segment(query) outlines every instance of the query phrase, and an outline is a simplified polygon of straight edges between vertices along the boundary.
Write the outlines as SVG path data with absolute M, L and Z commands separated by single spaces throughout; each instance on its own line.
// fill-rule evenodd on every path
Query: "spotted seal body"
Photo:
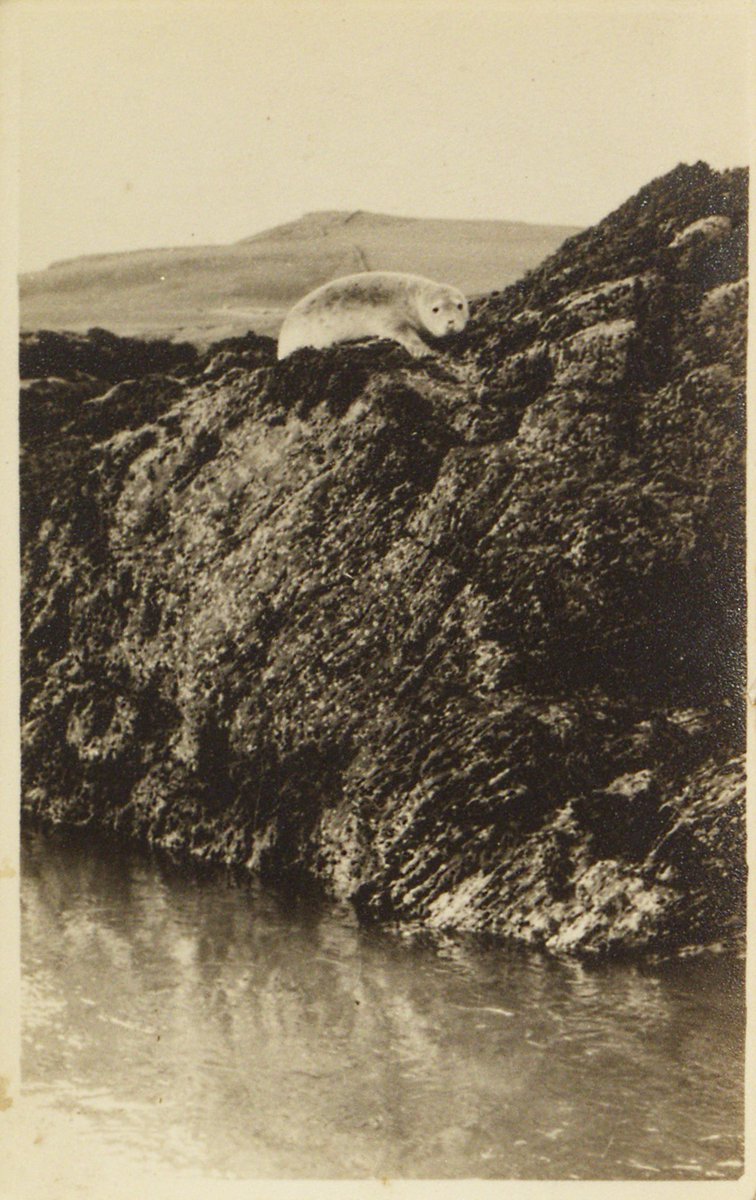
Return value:
M 467 323 L 469 312 L 466 297 L 455 288 L 416 275 L 375 271 L 346 276 L 329 282 L 303 297 L 286 316 L 278 339 L 278 358 L 282 359 L 301 347 L 324 348 L 340 342 L 367 337 L 387 338 L 398 342 L 416 357 L 433 353 L 420 336 L 423 332 L 439 338 L 461 331 Z

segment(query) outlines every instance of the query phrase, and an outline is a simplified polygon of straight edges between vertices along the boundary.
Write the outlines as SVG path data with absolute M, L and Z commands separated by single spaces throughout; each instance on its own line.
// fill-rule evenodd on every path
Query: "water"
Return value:
M 266 892 L 231 886 L 225 878 L 195 879 L 142 859 L 56 845 L 37 834 L 25 841 L 22 864 L 23 1062 L 26 1097 L 50 1110 L 75 1117 L 81 1129 L 122 1152 L 213 1177 L 323 1178 L 722 1179 L 741 1175 L 743 1005 L 741 968 L 724 961 L 690 960 L 653 968 L 616 964 L 590 968 L 477 943 L 449 943 L 438 948 L 357 927 L 349 913 L 310 905 L 288 906 Z

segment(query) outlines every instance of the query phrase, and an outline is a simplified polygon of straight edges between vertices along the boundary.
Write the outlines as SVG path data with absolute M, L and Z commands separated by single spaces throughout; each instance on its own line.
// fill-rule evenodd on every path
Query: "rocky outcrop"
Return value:
M 568 953 L 670 950 L 739 944 L 744 924 L 743 774 L 745 237 L 746 173 L 716 173 L 700 163 L 657 180 L 595 228 L 580 234 L 522 282 L 475 305 L 468 331 L 434 361 L 415 361 L 389 342 L 304 350 L 277 364 L 272 341 L 251 335 L 117 383 L 78 366 L 27 388 L 22 408 L 24 810 L 30 820 L 131 838 L 181 854 L 237 864 L 288 887 L 313 886 L 353 903 L 362 918 L 440 930 L 485 932 Z
M 161 340 L 145 341 L 135 338 L 119 337 L 105 329 L 91 328 L 86 335 L 45 330 L 21 335 L 19 358 L 20 375 L 23 380 L 56 377 L 82 376 L 112 383 L 153 373 L 174 372 L 195 363 L 198 351 L 190 344 Z

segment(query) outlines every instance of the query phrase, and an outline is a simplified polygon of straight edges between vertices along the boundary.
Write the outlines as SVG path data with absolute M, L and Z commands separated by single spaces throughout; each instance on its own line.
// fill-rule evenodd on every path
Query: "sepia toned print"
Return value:
M 733 4 L 712 31 L 705 6 L 469 5 L 417 3 L 192 6 L 181 26 L 169 5 L 71 8 L 71 20 L 23 2 L 14 11 L 20 69 L 19 460 L 21 578 L 21 1085 L 4 1128 L 11 1196 L 225 1195 L 308 1180 L 313 1191 L 393 1186 L 516 1195 L 520 1188 L 716 1186 L 724 1196 L 746 1197 L 745 423 L 748 237 L 745 8 Z M 62 172 L 57 206 L 38 186 L 65 149 L 81 172 Z M 42 45 L 60 29 L 60 58 L 47 79 Z

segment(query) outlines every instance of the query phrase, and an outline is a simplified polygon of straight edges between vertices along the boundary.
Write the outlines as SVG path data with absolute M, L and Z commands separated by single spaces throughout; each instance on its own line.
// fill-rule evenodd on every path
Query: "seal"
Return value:
M 288 313 L 281 328 L 278 341 L 278 359 L 283 359 L 301 347 L 325 348 L 340 342 L 367 337 L 387 338 L 402 344 L 414 357 L 429 355 L 433 352 L 420 335 L 426 333 L 438 338 L 460 332 L 467 323 L 469 312 L 466 297 L 456 288 L 415 275 L 396 272 L 371 271 L 335 279 L 319 287 L 299 300 Z

